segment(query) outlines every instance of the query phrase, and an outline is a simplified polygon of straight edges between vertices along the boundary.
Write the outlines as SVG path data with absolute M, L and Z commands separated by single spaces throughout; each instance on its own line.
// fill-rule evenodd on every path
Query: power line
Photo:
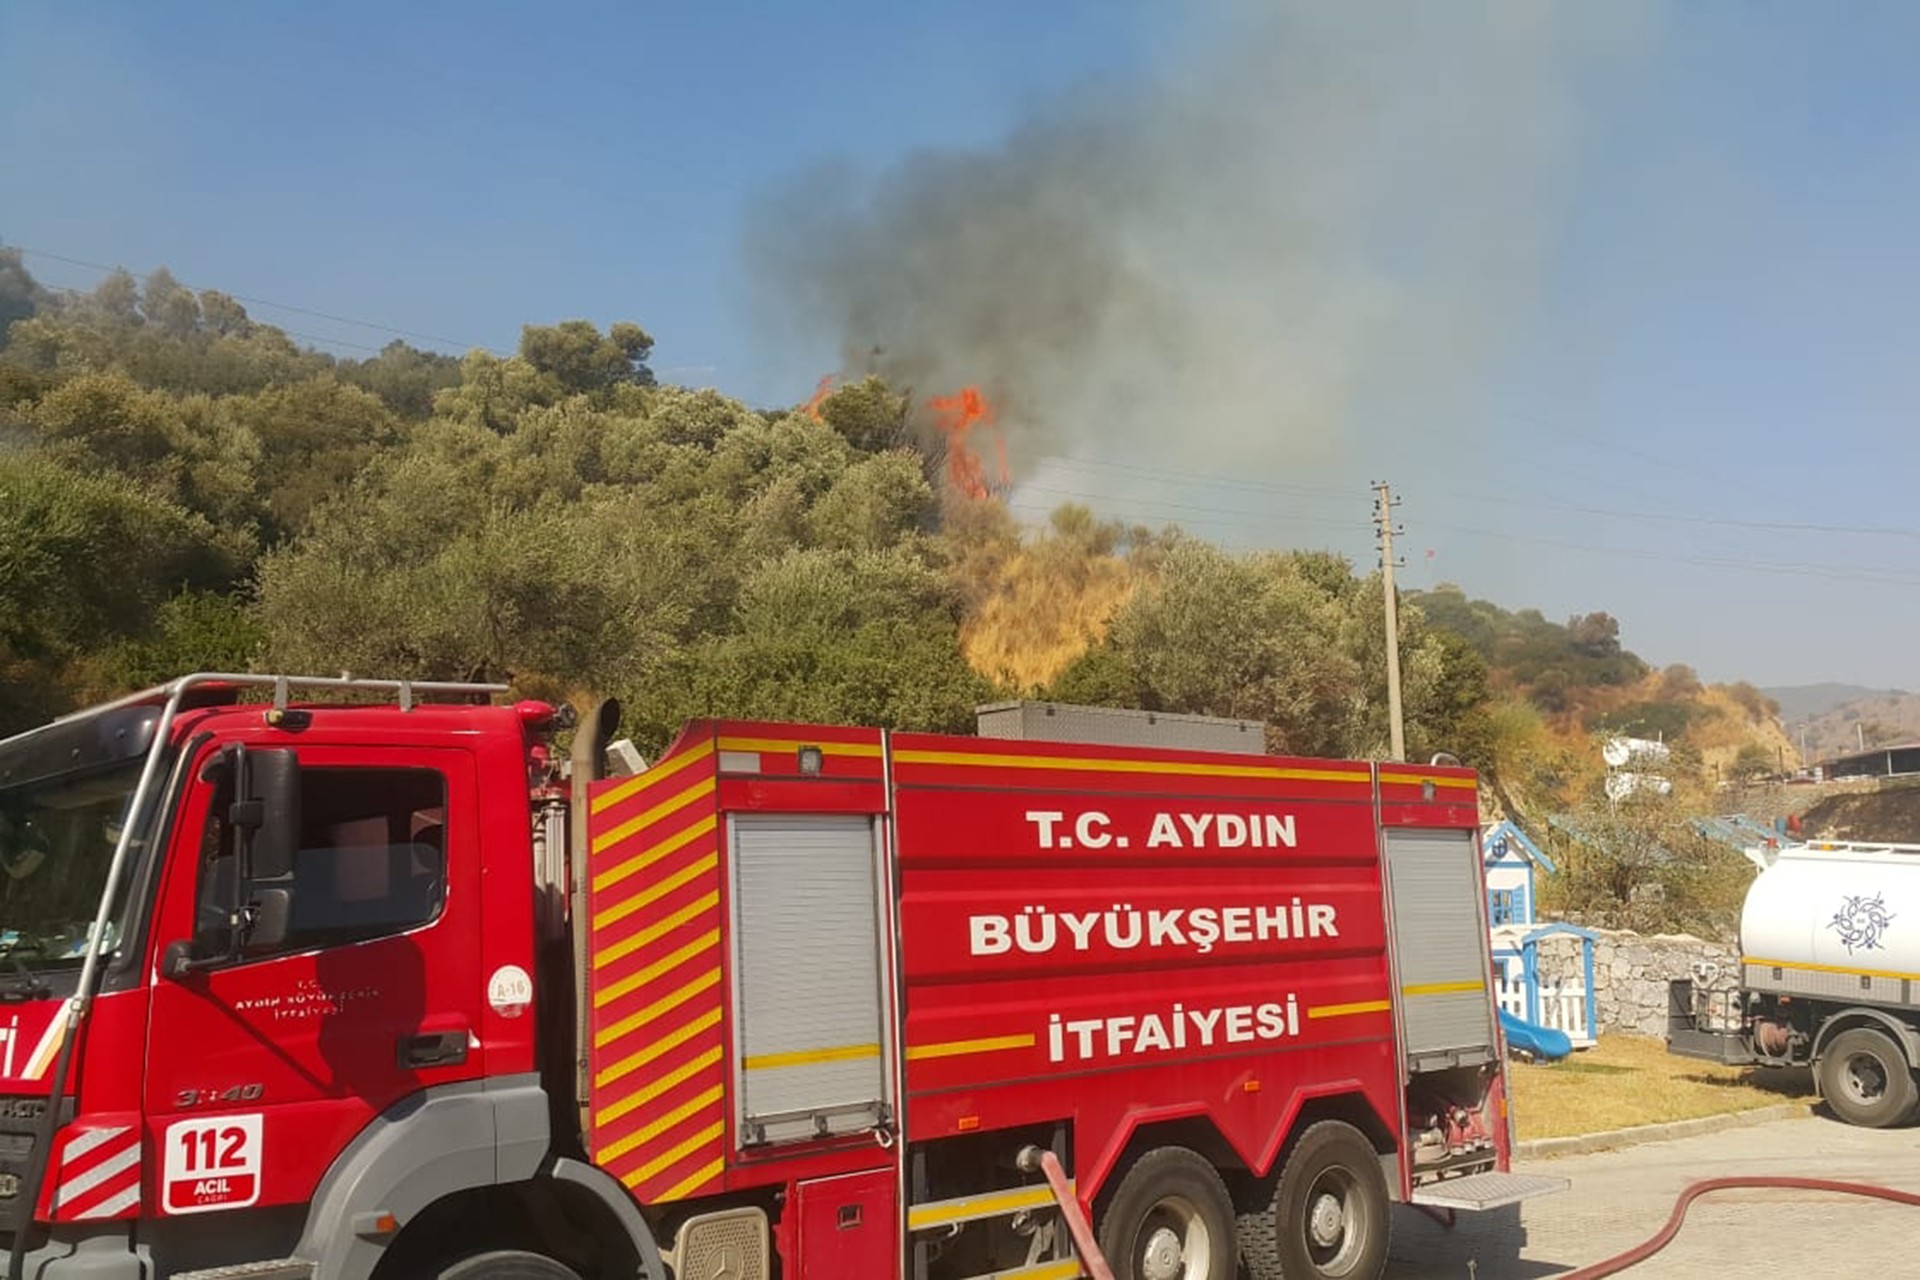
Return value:
M 1786 533 L 1813 533 L 1887 537 L 1920 540 L 1920 529 L 1885 526 L 1838 525 L 1817 523 L 1760 521 L 1730 517 L 1689 516 L 1671 513 L 1618 510 L 1578 504 L 1544 502 L 1502 495 L 1465 495 L 1474 501 L 1577 514 Z
M 494 350 L 481 344 L 463 343 L 455 339 L 353 318 L 242 294 L 231 293 L 226 295 L 246 304 L 285 312 L 467 350 L 475 349 Z M 100 263 L 16 244 L 11 247 L 31 256 L 109 274 L 125 269 Z M 336 342 L 340 345 L 378 352 L 379 347 L 342 340 L 317 338 L 287 330 L 288 334 L 319 342 Z M 201 288 L 181 281 L 182 286 L 201 293 Z
M 1425 528 L 1513 543 L 1642 561 L 1833 580 L 1884 586 L 1920 586 L 1920 571 L 1888 567 L 1682 554 L 1668 551 L 1579 542 L 1546 536 L 1530 531 L 1524 533 L 1444 522 L 1422 521 Z M 1019 494 L 1041 493 L 1094 506 L 1116 518 L 1148 523 L 1163 521 L 1230 528 L 1236 518 L 1272 521 L 1275 513 L 1213 504 L 1196 504 L 1156 498 L 1130 498 L 1113 501 L 1079 491 L 1039 485 L 1021 485 Z M 1374 527 L 1360 522 L 1305 516 L 1316 527 L 1342 530 Z M 1051 510 L 1044 502 L 1012 501 L 1010 507 L 1043 515 Z M 1182 512 L 1195 512 L 1205 517 L 1197 521 L 1185 519 Z
M 1448 489 L 1422 489 L 1423 496 L 1617 519 L 1642 520 L 1768 532 L 1836 534 L 1920 540 L 1920 528 L 1882 525 L 1856 525 L 1770 521 L 1617 508 Z M 1075 458 L 1062 455 L 1040 455 L 1038 462 L 1086 471 L 1109 471 L 1163 481 L 1175 476 L 1176 482 L 1342 502 L 1351 501 L 1351 490 L 1321 485 L 1280 483 L 1214 475 L 1172 467 L 1146 467 L 1100 459 Z
M 1141 500 L 1147 505 L 1160 509 L 1191 511 L 1214 516 L 1238 516 L 1266 520 L 1308 520 L 1316 526 L 1355 529 L 1365 529 L 1373 527 L 1365 522 L 1347 520 L 1327 520 L 1311 515 L 1289 515 L 1268 510 L 1256 511 L 1233 507 L 1223 507 L 1217 504 L 1184 503 L 1168 499 L 1149 498 Z M 1043 493 L 1091 505 L 1104 504 L 1105 500 L 1073 490 L 1061 489 L 1042 485 L 1022 484 L 1017 487 L 1021 493 Z
M 377 353 L 384 349 L 379 346 L 336 338 L 327 338 L 298 331 L 274 326 L 290 337 L 304 340 L 317 345 L 328 345 L 351 348 L 362 351 Z
M 1056 455 L 1040 455 L 1037 462 L 1086 471 L 1111 471 L 1164 482 L 1169 476 L 1184 477 L 1189 484 L 1204 484 L 1258 492 L 1317 498 L 1331 498 L 1351 502 L 1351 491 L 1345 487 L 1337 489 L 1330 486 L 1256 481 L 1160 466 L 1151 467 L 1122 463 L 1104 459 L 1087 459 Z
M 1468 535 L 1553 547 L 1559 549 L 1659 562 L 1827 579 L 1840 579 L 1877 585 L 1920 586 L 1920 572 L 1889 567 L 1842 565 L 1801 562 L 1775 562 L 1728 557 L 1692 556 L 1663 551 L 1579 543 L 1530 533 L 1516 534 L 1503 531 L 1454 525 L 1430 524 L 1430 527 Z

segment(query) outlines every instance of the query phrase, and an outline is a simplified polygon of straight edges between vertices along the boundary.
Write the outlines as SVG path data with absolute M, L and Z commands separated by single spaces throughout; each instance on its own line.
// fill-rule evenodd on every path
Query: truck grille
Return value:
M 694 1217 L 680 1226 L 672 1259 L 676 1275 L 728 1280 L 767 1280 L 769 1269 L 767 1220 L 759 1209 L 738 1209 Z
M 0 1094 L 0 1231 L 12 1233 L 30 1213 L 30 1208 L 23 1207 L 23 1194 L 39 1130 L 48 1102 L 46 1098 Z M 74 1112 L 73 1099 L 69 1096 L 61 1100 L 59 1120 L 62 1126 L 71 1120 Z

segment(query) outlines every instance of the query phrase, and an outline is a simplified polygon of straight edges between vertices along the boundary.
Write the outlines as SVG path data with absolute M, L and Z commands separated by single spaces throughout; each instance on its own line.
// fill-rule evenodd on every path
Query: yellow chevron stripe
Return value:
M 714 793 L 715 781 L 710 775 L 636 816 L 594 837 L 591 848 L 592 855 L 597 856 L 663 818 Z
M 602 1029 L 595 1037 L 595 1048 L 602 1048 L 641 1028 L 661 1015 L 706 990 L 718 986 L 722 971 L 715 967 L 636 1012 Z
M 643 1049 L 612 1064 L 598 1073 L 595 1078 L 596 1086 L 603 1086 L 639 1069 L 701 1033 L 718 1025 L 721 1019 L 721 1009 L 715 1008 L 679 1028 Z
M 690 827 L 675 834 L 595 876 L 591 887 L 599 892 L 661 860 L 665 857 L 715 830 L 718 816 L 710 813 Z
M 695 763 L 710 757 L 715 749 L 710 739 L 681 754 L 658 763 L 652 768 L 629 778 L 596 796 L 590 804 L 590 812 L 597 814 L 666 779 Z
M 719 857 L 716 852 L 711 853 L 617 904 L 606 909 L 594 916 L 592 923 L 595 929 L 603 928 L 654 902 L 689 883 L 717 870 Z
M 718 1104 L 724 1095 L 724 1087 L 716 1085 L 685 1103 L 667 1112 L 597 1153 L 596 1159 L 602 1163 L 611 1161 L 671 1130 L 686 1120 Z
M 819 748 L 825 756 L 837 756 L 860 758 L 878 758 L 882 754 L 878 743 L 843 743 L 814 740 L 749 737 L 722 737 L 719 744 L 721 751 L 763 752 L 797 752 L 801 746 L 814 746 Z
M 900 764 L 945 765 L 1030 769 L 1053 769 L 1121 773 L 1371 783 L 1371 776 L 1368 772 L 1255 765 L 1234 765 L 1077 757 L 1033 756 L 935 751 L 901 750 L 894 757 Z
M 674 1165 L 703 1146 L 716 1142 L 723 1136 L 725 1126 L 723 1121 L 714 1124 L 687 1139 L 628 1175 L 624 1180 L 629 1187 L 634 1187 Z
M 611 964 L 693 920 L 717 909 L 720 894 L 717 889 L 704 895 L 692 903 L 648 926 L 637 933 L 596 951 L 593 963 L 596 970 Z
M 1390 1001 L 1378 1000 L 1313 1007 L 1308 1008 L 1308 1019 L 1332 1018 L 1387 1011 L 1392 1007 Z
M 719 929 L 711 930 L 636 973 L 615 983 L 599 988 L 594 994 L 594 1006 L 600 1008 L 638 989 L 705 951 L 717 948 L 719 940 Z
M 656 1203 L 671 1202 L 685 1197 L 722 1175 L 725 1167 L 724 1159 L 717 1159 L 653 1198 Z M 1071 1274 L 1077 1277 L 1079 1273 L 1077 1269 Z
M 1029 1047 L 1037 1042 L 1033 1033 L 998 1037 L 926 1044 L 909 1047 L 906 1052 L 907 1060 L 913 1061 Z
M 723 1050 L 715 1047 L 611 1104 L 593 1117 L 596 1131 L 605 1128 L 632 1111 L 647 1104 L 674 1087 L 720 1062 Z

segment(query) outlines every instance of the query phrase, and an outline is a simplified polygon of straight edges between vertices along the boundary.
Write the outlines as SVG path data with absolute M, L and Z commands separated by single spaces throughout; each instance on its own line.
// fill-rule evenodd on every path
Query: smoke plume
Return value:
M 1034 115 L 991 151 L 917 154 L 868 184 L 824 171 L 807 176 L 757 210 L 748 252 L 770 306 L 801 330 L 839 334 L 847 372 L 876 369 L 924 397 L 979 383 L 995 402 L 1016 474 L 1029 474 L 1047 454 L 1116 455 L 1213 467 L 1349 460 L 1464 420 L 1473 394 L 1522 323 L 1562 210 L 1556 202 L 1584 74 L 1611 61 L 1643 27 L 1624 5 L 1269 0 L 1236 11 L 1202 46 L 1142 83 L 1083 91 Z

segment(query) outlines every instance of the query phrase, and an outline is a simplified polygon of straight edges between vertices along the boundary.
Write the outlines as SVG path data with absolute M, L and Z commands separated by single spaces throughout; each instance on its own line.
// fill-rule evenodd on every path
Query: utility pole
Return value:
M 1401 678 L 1397 615 L 1397 603 L 1394 573 L 1397 564 L 1393 550 L 1393 537 L 1396 531 L 1392 521 L 1392 509 L 1398 503 L 1391 497 L 1390 486 L 1385 482 L 1375 482 L 1372 486 L 1376 494 L 1375 521 L 1379 530 L 1385 615 L 1390 741 L 1390 759 L 1403 762 L 1405 755 L 1401 694 Z

